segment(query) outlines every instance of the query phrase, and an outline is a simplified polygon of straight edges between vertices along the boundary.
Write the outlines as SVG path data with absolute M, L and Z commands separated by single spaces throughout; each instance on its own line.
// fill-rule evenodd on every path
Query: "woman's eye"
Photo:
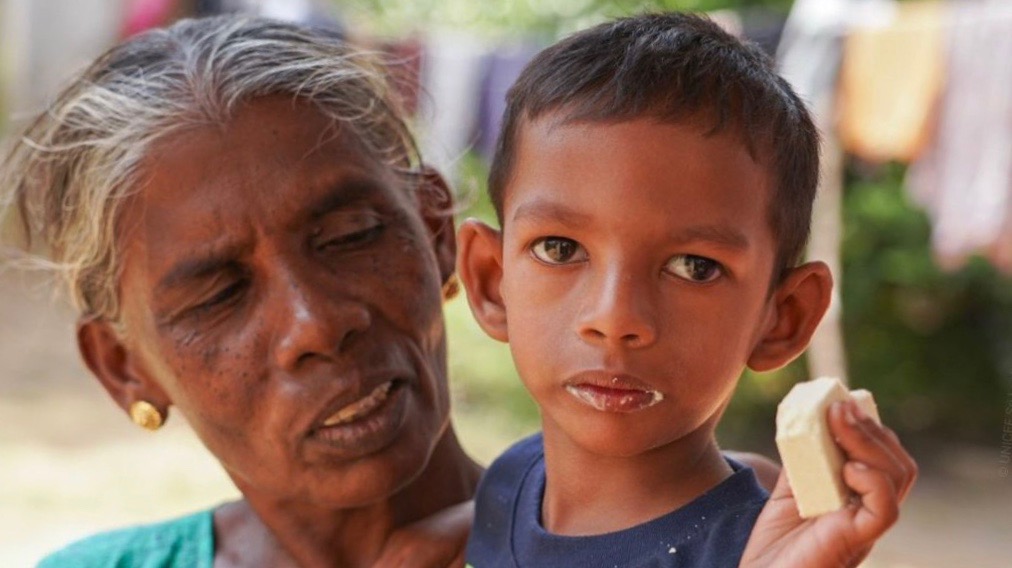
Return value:
M 244 289 L 246 285 L 244 281 L 238 281 L 214 293 L 211 297 L 193 308 L 197 311 L 203 312 L 228 303 L 233 300 L 237 299 Z
M 723 274 L 723 267 L 716 261 L 703 257 L 691 255 L 677 255 L 669 260 L 666 266 L 666 271 L 680 278 L 694 282 L 709 282 L 714 280 Z
M 353 246 L 367 242 L 378 236 L 384 227 L 381 223 L 377 222 L 376 223 L 361 229 L 335 236 L 322 241 L 318 246 L 319 250 L 338 247 L 340 248 Z
M 581 245 L 574 240 L 562 237 L 547 237 L 536 240 L 531 249 L 534 256 L 539 260 L 548 264 L 563 264 L 579 262 L 583 261 L 587 259 L 587 254 Z

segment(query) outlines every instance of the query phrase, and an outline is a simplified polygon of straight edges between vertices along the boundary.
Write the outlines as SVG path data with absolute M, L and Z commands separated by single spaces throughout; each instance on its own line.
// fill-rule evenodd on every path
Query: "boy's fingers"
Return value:
M 899 461 L 903 468 L 905 475 L 903 483 L 897 486 L 899 498 L 901 502 L 906 498 L 913 486 L 919 474 L 919 469 L 916 462 L 910 454 L 903 446 L 897 434 L 891 429 L 885 426 L 880 426 L 884 434 L 887 447 L 889 447 L 894 457 Z
M 863 414 L 859 406 L 852 403 L 851 406 L 856 412 L 857 425 L 874 435 L 884 445 L 901 469 L 902 476 L 897 481 L 897 490 L 901 502 L 905 499 L 918 475 L 918 467 L 914 459 L 904 447 L 897 434 L 887 426 L 880 424 Z
M 883 427 L 862 413 L 853 402 L 835 403 L 830 409 L 830 426 L 839 444 L 846 454 L 849 460 L 861 462 L 873 469 L 881 470 L 889 475 L 900 496 L 904 498 L 916 474 L 916 469 L 909 466 L 912 461 L 901 446 L 889 439 Z
M 860 462 L 848 462 L 844 468 L 844 482 L 857 493 L 861 500 L 854 517 L 854 522 L 859 538 L 864 541 L 875 540 L 897 521 L 899 514 L 899 504 L 897 496 L 897 489 L 889 475 L 882 471 L 871 468 Z

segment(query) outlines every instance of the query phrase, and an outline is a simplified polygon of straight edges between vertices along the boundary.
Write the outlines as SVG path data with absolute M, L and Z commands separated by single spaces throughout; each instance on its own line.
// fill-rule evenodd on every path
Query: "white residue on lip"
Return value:
M 606 404 L 603 399 L 587 389 L 582 389 L 575 385 L 565 385 L 565 389 L 571 394 L 593 407 L 599 410 L 609 410 L 610 405 Z M 660 391 L 654 390 L 640 392 L 648 392 L 651 397 L 651 401 L 642 408 L 646 408 L 655 405 L 664 399 L 664 395 Z M 634 395 L 624 395 L 621 402 L 623 405 L 631 403 L 634 399 Z

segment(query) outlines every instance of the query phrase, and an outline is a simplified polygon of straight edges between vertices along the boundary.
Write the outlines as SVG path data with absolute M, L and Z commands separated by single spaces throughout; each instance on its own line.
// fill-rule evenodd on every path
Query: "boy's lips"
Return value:
M 627 374 L 602 371 L 589 371 L 579 373 L 564 382 L 563 387 L 579 401 L 597 410 L 606 412 L 629 413 L 645 409 L 659 403 L 664 397 L 663 393 L 642 380 Z

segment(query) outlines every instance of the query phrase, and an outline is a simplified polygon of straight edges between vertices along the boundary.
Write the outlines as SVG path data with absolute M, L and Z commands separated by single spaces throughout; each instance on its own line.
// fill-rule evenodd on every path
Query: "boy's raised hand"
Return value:
M 768 567 L 831 568 L 857 566 L 868 554 L 873 545 L 898 518 L 900 504 L 907 496 L 917 476 L 917 466 L 894 432 L 870 419 L 851 401 L 833 404 L 828 411 L 830 429 L 847 459 L 843 473 L 844 482 L 855 494 L 851 502 L 840 510 L 810 519 L 801 519 L 786 473 L 782 471 L 768 502 L 758 518 L 739 564 L 741 568 Z

